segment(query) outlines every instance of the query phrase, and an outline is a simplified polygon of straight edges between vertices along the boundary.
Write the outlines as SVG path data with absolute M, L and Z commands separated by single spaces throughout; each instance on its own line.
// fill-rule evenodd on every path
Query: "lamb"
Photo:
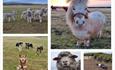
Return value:
M 11 22 L 11 20 L 15 21 L 16 17 L 16 13 L 17 12 L 13 11 L 8 13 L 3 13 L 3 18 L 4 22 L 6 20 L 9 22 Z
M 102 30 L 104 26 L 104 23 L 106 23 L 106 19 L 105 15 L 101 12 L 97 11 L 89 12 L 86 4 L 87 3 L 86 1 L 88 0 L 81 0 L 83 1 L 79 0 L 71 0 L 70 6 L 68 8 L 66 15 L 66 22 L 70 29 L 71 29 L 72 33 L 78 40 L 76 46 L 79 47 L 81 43 L 82 44 L 83 43 L 85 47 L 89 48 L 90 46 L 90 41 L 92 37 L 96 37 L 97 36 L 101 37 L 102 33 Z M 80 1 L 78 5 L 77 2 L 79 1 Z
M 56 56 L 53 60 L 57 61 L 57 70 L 80 70 L 78 69 L 79 67 L 79 62 L 78 62 L 74 59 L 78 57 L 77 55 L 74 55 L 67 51 L 63 51 L 65 52 L 60 52 L 57 58 Z

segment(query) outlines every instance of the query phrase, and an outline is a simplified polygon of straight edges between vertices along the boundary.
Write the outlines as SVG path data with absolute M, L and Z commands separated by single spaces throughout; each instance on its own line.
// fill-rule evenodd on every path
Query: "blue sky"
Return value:
M 42 4 L 47 4 L 47 0 L 3 0 L 4 4 L 6 2 L 11 2 L 24 3 L 29 3 Z

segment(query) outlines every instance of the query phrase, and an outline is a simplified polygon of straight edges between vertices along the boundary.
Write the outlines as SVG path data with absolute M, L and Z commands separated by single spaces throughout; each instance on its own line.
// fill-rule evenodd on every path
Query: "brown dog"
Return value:
M 26 55 L 19 55 L 19 65 L 17 66 L 17 70 L 27 70 L 27 60 Z

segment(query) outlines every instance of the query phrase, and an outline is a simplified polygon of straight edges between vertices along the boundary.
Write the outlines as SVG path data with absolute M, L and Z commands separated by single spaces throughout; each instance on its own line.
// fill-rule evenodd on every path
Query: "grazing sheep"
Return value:
M 57 58 L 56 56 L 53 60 L 56 60 L 57 62 L 57 70 L 78 70 L 79 66 L 79 63 L 74 59 L 78 57 L 77 55 L 74 55 L 67 51 L 63 51 L 65 52 L 60 52 Z
M 15 21 L 16 17 L 16 13 L 17 12 L 13 11 L 8 13 L 3 13 L 3 18 L 4 22 L 6 20 L 9 22 L 11 22 L 11 20 Z
M 76 46 L 80 47 L 78 46 L 81 46 L 79 45 L 83 43 L 85 47 L 90 47 L 90 40 L 92 37 L 101 36 L 103 27 L 106 19 L 105 20 L 105 15 L 102 13 L 98 11 L 90 12 L 89 12 L 87 8 L 87 0 L 71 0 L 70 6 L 68 8 L 66 15 L 66 22 L 69 27 L 71 30 L 73 34 L 78 40 Z
M 27 70 L 27 59 L 26 55 L 19 55 L 19 65 L 17 66 L 17 70 Z

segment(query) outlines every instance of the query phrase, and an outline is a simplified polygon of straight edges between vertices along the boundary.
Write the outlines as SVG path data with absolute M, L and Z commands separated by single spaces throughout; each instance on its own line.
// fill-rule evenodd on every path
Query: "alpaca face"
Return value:
M 75 15 L 74 18 L 74 23 L 79 27 L 81 27 L 84 23 L 85 25 L 85 16 L 82 14 L 79 13 Z
M 74 22 L 76 25 L 80 27 L 81 26 L 85 23 L 85 19 L 87 18 L 87 8 L 86 7 L 78 6 L 73 6 L 73 10 L 72 8 Z

